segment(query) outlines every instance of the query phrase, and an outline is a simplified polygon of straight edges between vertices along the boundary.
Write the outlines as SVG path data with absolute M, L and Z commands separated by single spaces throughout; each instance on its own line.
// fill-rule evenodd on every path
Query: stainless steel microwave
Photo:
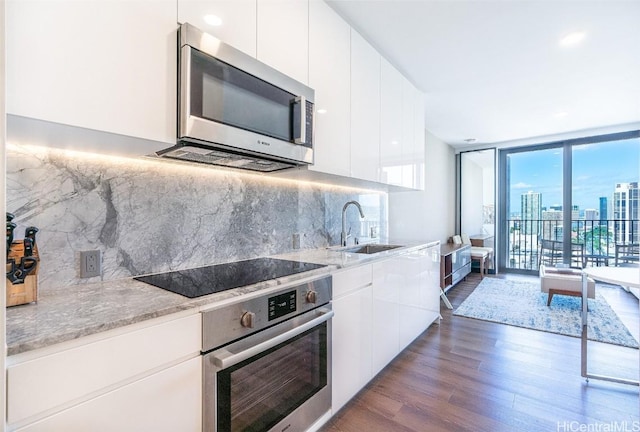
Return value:
M 294 166 L 313 164 L 314 90 L 244 53 L 201 31 L 186 22 L 179 27 L 178 132 L 177 145 L 159 152 L 159 156 L 260 171 L 276 171 Z

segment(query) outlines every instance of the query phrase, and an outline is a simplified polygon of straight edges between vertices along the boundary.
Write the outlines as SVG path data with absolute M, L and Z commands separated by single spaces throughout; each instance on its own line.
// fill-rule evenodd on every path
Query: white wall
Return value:
M 397 192 L 389 193 L 389 238 L 396 242 L 417 240 L 426 241 L 439 240 L 445 243 L 449 237 L 454 234 L 455 224 L 455 153 L 453 148 L 426 131 L 425 144 L 425 191 Z
M 483 169 L 470 158 L 465 158 L 466 154 L 462 154 L 462 171 L 461 180 L 462 184 L 461 191 L 461 232 L 471 235 L 482 233 L 484 194 L 484 178 Z

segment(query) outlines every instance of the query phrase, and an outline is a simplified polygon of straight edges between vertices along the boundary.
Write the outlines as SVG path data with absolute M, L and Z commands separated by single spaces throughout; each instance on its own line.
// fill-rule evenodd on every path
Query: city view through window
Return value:
M 551 148 L 514 153 L 507 155 L 507 218 L 508 250 L 507 268 L 531 270 L 537 270 L 542 263 L 552 265 L 563 263 L 576 267 L 596 265 L 621 265 L 638 262 L 639 221 L 640 138 L 591 144 L 575 145 L 571 148 L 571 184 L 564 184 L 563 164 L 565 155 L 563 147 Z M 570 193 L 570 226 L 565 226 L 564 193 Z M 566 240 L 572 244 L 565 247 L 562 242 Z M 571 256 L 566 253 L 570 248 Z

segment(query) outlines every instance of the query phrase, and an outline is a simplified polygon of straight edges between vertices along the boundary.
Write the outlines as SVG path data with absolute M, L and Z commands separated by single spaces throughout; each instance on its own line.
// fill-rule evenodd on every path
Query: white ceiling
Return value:
M 637 128 L 640 123 L 640 1 L 540 0 L 536 1 L 512 0 L 491 1 L 421 0 L 328 0 L 329 4 L 368 40 L 425 94 L 426 126 L 431 133 L 455 147 L 469 146 L 464 139 L 475 138 L 473 146 L 534 138 L 622 125 Z M 581 43 L 571 47 L 559 46 L 560 37 L 574 31 L 584 31 L 587 35 Z

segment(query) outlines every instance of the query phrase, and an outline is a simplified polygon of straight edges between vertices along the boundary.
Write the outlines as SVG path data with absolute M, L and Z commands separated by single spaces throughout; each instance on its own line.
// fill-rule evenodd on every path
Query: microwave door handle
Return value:
M 222 370 L 228 368 L 263 352 L 313 328 L 332 318 L 335 313 L 331 310 L 322 308 L 317 310 L 322 314 L 294 328 L 284 332 L 270 339 L 252 346 L 247 349 L 237 353 L 232 353 L 224 348 L 217 352 L 213 357 L 213 361 L 216 366 Z
M 303 96 L 298 96 L 293 100 L 294 106 L 293 115 L 294 129 L 293 127 L 294 137 L 294 143 L 299 144 L 304 144 L 306 140 L 306 98 Z M 299 130 L 297 134 L 295 133 L 297 132 L 295 127 L 296 121 L 295 115 L 298 114 L 299 116 L 297 120 L 299 121 Z M 295 107 L 299 105 L 299 113 L 296 113 Z

